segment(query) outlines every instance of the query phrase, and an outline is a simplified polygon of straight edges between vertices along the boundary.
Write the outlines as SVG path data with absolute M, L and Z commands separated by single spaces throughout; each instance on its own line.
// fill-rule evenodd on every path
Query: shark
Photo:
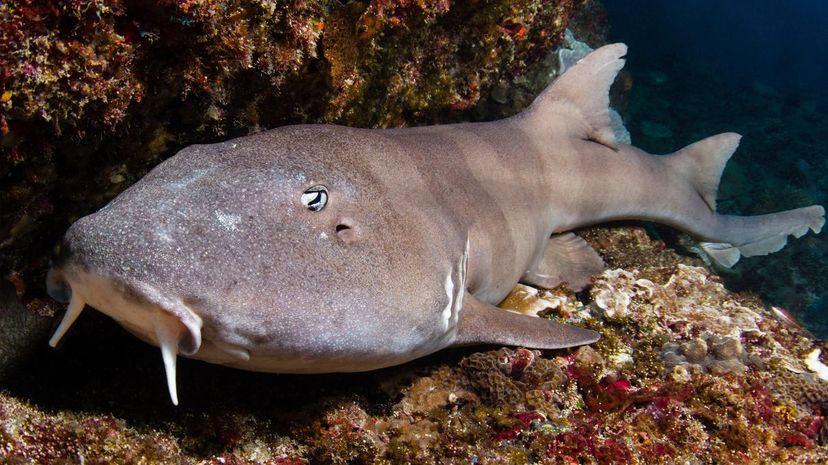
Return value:
M 716 195 L 722 170 L 740 142 L 738 133 L 717 134 L 667 155 L 652 155 L 615 139 L 609 113 L 609 88 L 623 65 L 627 47 L 621 43 L 600 47 L 563 73 L 522 113 L 497 121 L 389 129 L 363 129 L 323 124 L 286 126 L 215 144 L 189 146 L 163 162 L 97 212 L 76 221 L 65 234 L 59 255 L 46 277 L 48 293 L 69 306 L 49 343 L 55 346 L 87 305 L 104 313 L 139 338 L 160 348 L 172 403 L 177 404 L 176 359 L 181 356 L 247 370 L 284 373 L 360 372 L 401 364 L 449 347 L 490 344 L 556 349 L 593 343 L 600 337 L 595 331 L 505 311 L 496 306 L 519 281 L 548 289 L 564 283 L 579 291 L 606 267 L 600 256 L 572 230 L 597 223 L 631 219 L 659 222 L 688 233 L 720 266 L 731 267 L 743 256 L 763 255 L 782 249 L 789 237 L 821 232 L 825 209 L 817 205 L 758 216 L 735 216 L 716 213 Z

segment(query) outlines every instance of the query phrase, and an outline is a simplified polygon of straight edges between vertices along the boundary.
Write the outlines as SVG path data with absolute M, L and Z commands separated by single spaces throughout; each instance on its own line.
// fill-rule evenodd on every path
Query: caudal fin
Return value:
M 824 223 L 824 208 L 816 205 L 772 214 L 744 217 L 740 216 L 716 215 L 718 226 L 716 230 L 708 231 L 707 239 L 713 239 L 699 243 L 702 249 L 712 261 L 723 267 L 729 268 L 735 265 L 742 256 L 749 257 L 769 254 L 778 251 L 786 245 L 788 236 L 800 237 L 810 230 L 819 233 Z M 696 142 L 668 156 L 660 158 L 671 170 L 681 174 L 708 206 L 712 213 L 716 212 L 717 193 L 722 172 L 727 162 L 738 147 L 741 136 L 735 133 L 723 133 Z
M 786 244 L 789 236 L 802 237 L 810 230 L 817 234 L 820 233 L 825 222 L 825 210 L 820 204 L 771 214 L 745 217 L 721 215 L 721 221 L 727 234 L 733 237 L 729 242 L 700 242 L 700 245 L 710 258 L 720 265 L 729 268 L 736 264 L 742 256 L 748 257 L 766 255 L 781 250 Z
M 525 113 L 526 117 L 538 126 L 543 127 L 554 123 L 567 125 L 565 130 L 574 136 L 594 141 L 615 149 L 619 146 L 615 137 L 609 109 L 609 90 L 619 71 L 623 68 L 625 61 L 622 57 L 627 53 L 627 46 L 621 42 L 604 46 L 590 53 L 559 77 L 539 95 Z

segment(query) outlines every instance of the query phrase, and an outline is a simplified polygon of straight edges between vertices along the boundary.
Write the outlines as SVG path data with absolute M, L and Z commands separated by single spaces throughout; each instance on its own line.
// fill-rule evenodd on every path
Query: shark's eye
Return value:
M 321 185 L 317 185 L 307 189 L 302 195 L 301 198 L 302 204 L 309 210 L 317 212 L 322 210 L 326 205 L 328 201 L 328 192 L 326 187 Z

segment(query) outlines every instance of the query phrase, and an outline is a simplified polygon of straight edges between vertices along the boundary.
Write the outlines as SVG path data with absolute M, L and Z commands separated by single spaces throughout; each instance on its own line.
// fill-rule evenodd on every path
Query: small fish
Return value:
M 287 126 L 217 144 L 189 146 L 164 162 L 98 212 L 76 221 L 65 235 L 62 256 L 48 274 L 47 283 L 51 296 L 70 304 L 50 343 L 54 347 L 87 304 L 105 313 L 141 339 L 160 347 L 172 402 L 178 404 L 175 369 L 177 355 L 254 371 L 293 373 L 347 372 L 369 370 L 400 364 L 451 346 L 498 344 L 553 349 L 592 343 L 599 338 L 597 332 L 504 311 L 495 307 L 519 281 L 548 289 L 564 282 L 579 290 L 605 265 L 587 243 L 568 230 L 611 220 L 640 219 L 664 223 L 692 234 L 714 261 L 730 267 L 742 256 L 764 255 L 781 249 L 789 236 L 821 231 L 825 210 L 819 205 L 751 218 L 716 214 L 716 194 L 722 169 L 741 138 L 729 132 L 705 139 L 667 156 L 654 156 L 615 140 L 608 111 L 608 89 L 624 63 L 625 44 L 612 44 L 594 51 L 556 80 L 522 114 L 500 121 L 398 129 L 371 130 L 328 125 Z
M 770 309 L 774 316 L 785 324 L 802 332 L 811 339 L 815 340 L 819 339 L 805 327 L 792 312 L 782 307 L 772 305 Z

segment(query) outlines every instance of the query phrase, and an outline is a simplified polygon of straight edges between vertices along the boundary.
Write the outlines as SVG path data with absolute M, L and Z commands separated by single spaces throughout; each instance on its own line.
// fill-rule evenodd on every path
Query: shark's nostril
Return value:
M 346 244 L 351 244 L 355 242 L 359 239 L 359 228 L 355 224 L 353 220 L 349 218 L 342 218 L 335 228 L 336 233 L 340 240 Z
M 70 301 L 72 295 L 72 291 L 70 287 L 60 271 L 52 267 L 48 272 L 46 280 L 47 292 L 52 298 L 62 303 L 66 303 Z

